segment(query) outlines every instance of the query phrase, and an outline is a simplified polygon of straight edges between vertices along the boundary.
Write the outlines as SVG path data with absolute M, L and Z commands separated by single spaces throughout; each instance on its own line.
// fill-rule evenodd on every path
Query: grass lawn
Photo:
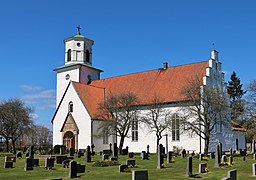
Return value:
M 55 163 L 55 170 L 44 170 L 44 159 L 40 160 L 40 167 L 34 167 L 34 170 L 30 171 L 24 171 L 25 158 L 19 159 L 14 164 L 14 168 L 6 169 L 3 168 L 4 162 L 4 154 L 0 156 L 0 180 L 20 180 L 24 179 L 28 180 L 45 179 L 61 177 L 64 179 L 68 179 L 68 169 L 61 168 L 61 165 Z M 189 178 L 185 175 L 187 159 L 183 159 L 179 156 L 173 158 L 175 162 L 170 164 L 165 164 L 165 168 L 160 170 L 156 168 L 157 166 L 157 156 L 154 154 L 150 154 L 150 160 L 141 160 L 140 154 L 135 157 L 137 167 L 129 169 L 134 170 L 148 169 L 149 180 L 158 179 L 195 179 L 193 178 Z M 214 160 L 202 161 L 207 163 L 209 171 L 207 174 L 198 174 L 198 165 L 200 162 L 195 156 L 193 159 L 193 174 L 197 175 L 203 179 L 215 179 L 219 180 L 223 177 L 227 176 L 227 171 L 233 169 L 237 169 L 238 173 L 238 179 L 245 180 L 252 179 L 256 179 L 256 177 L 252 177 L 252 164 L 256 162 L 252 158 L 252 156 L 247 156 L 244 162 L 242 157 L 234 157 L 234 166 L 226 168 L 228 167 L 214 168 Z M 79 174 L 78 173 L 79 179 L 96 180 L 105 180 L 112 179 L 110 180 L 121 179 L 123 180 L 132 178 L 132 172 L 119 173 L 119 166 L 103 167 L 92 167 L 93 162 L 91 163 L 85 163 L 85 157 L 81 157 L 74 160 L 81 164 L 86 164 L 86 172 Z M 127 156 L 119 156 L 119 161 L 121 164 L 125 164 Z M 97 155 L 92 157 L 92 161 L 101 161 L 101 156 Z

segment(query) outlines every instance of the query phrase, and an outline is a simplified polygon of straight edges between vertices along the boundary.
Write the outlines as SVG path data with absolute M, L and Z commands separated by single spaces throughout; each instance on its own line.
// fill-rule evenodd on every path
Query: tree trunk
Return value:
M 13 154 L 16 154 L 16 150 L 15 141 L 13 138 L 11 139 L 13 150 Z
M 119 146 L 119 154 L 122 154 L 122 150 L 124 142 L 125 136 L 121 136 Z
M 156 154 L 158 154 L 158 148 L 160 140 L 157 136 L 156 150 Z
M 207 155 L 208 154 L 209 142 L 210 137 L 208 135 L 205 139 L 205 141 L 204 154 Z
M 6 148 L 6 152 L 9 152 L 9 142 L 8 138 L 5 138 Z

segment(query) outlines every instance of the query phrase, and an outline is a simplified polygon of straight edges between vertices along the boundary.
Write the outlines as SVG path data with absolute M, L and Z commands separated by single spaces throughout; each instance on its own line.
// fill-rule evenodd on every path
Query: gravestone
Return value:
M 150 151 L 149 153 L 149 147 L 151 146 L 147 145 L 147 152 L 149 155 Z
M 123 164 L 119 166 L 119 172 L 126 172 L 128 169 L 128 165 L 124 164 Z
M 240 149 L 240 156 L 246 156 L 246 149 L 244 150 Z
M 133 170 L 132 173 L 132 180 L 148 180 L 148 171 L 146 170 Z
M 34 146 L 32 145 L 29 150 L 29 156 L 30 158 L 34 158 Z
M 25 163 L 24 171 L 25 170 L 26 171 L 33 170 L 33 158 L 27 157 Z
M 122 149 L 122 155 L 128 155 L 128 147 L 127 145 L 126 149 Z
M 118 150 L 117 143 L 114 143 L 114 155 L 112 156 L 117 157 L 118 155 Z
M 252 164 L 252 175 L 255 176 L 256 176 L 256 163 Z
M 228 171 L 228 178 L 230 178 L 230 180 L 236 180 L 237 178 L 237 170 L 236 169 Z
M 67 159 L 67 156 L 57 156 L 55 157 L 56 161 L 56 164 L 62 164 L 63 161 Z
M 149 160 L 148 155 L 149 154 L 144 151 L 142 151 L 141 154 L 142 160 Z
M 222 155 L 221 161 L 225 163 L 227 162 L 227 158 L 226 155 Z
M 76 161 L 72 161 L 74 160 L 70 161 L 69 168 L 69 178 L 76 178 L 77 176 L 77 165 Z
M 210 154 L 210 159 L 214 159 L 215 158 L 215 154 L 216 153 L 212 152 Z
M 54 166 L 54 164 L 55 158 L 51 157 L 49 157 L 45 159 L 45 169 L 47 169 L 52 170 Z
M 16 162 L 16 156 L 12 156 L 8 155 L 9 156 L 5 156 L 5 161 L 9 161 Z
M 255 151 L 255 140 L 252 140 L 252 146 L 251 151 L 254 155 Z
M 22 152 L 18 151 L 20 152 L 17 152 L 17 158 L 22 158 Z
M 136 161 L 134 160 L 126 160 L 126 165 L 130 166 L 135 167 Z
M 103 154 L 109 155 L 109 157 L 112 153 L 112 150 L 106 149 L 108 150 L 103 150 Z
M 220 146 L 218 143 L 216 146 L 215 159 L 215 167 L 219 167 L 220 165 Z
M 186 154 L 186 150 L 184 148 L 181 153 L 181 158 L 185 158 Z
M 222 156 L 222 143 L 221 142 L 217 143 L 219 144 L 219 154 L 221 158 Z
M 253 154 L 253 160 L 256 160 L 256 154 Z
M 103 154 L 102 157 L 102 161 L 109 160 L 109 155 L 107 154 Z
M 111 157 L 111 159 L 110 157 L 111 161 L 118 161 L 118 158 L 116 157 Z
M 4 168 L 13 168 L 13 161 L 5 161 L 4 164 Z
M 86 166 L 85 165 L 77 164 L 77 168 L 76 172 L 79 173 L 84 173 L 85 171 Z
M 70 148 L 69 151 L 69 156 L 74 156 L 75 152 L 74 148 Z
M 64 147 L 65 146 L 61 146 L 60 149 L 60 155 L 64 155 L 65 154 Z
M 33 166 L 39 166 L 39 159 L 33 159 Z
M 112 143 L 110 143 L 109 145 L 109 149 L 112 153 Z
M 199 161 L 203 161 L 203 154 L 200 153 L 199 156 Z
M 95 146 L 93 143 L 91 146 L 91 155 L 94 156 L 95 154 L 94 150 Z
M 163 150 L 163 146 L 164 145 L 160 144 L 158 146 L 158 163 L 157 168 L 159 169 L 163 168 L 164 160 L 164 152 L 162 152 Z
M 200 163 L 199 166 L 199 173 L 206 173 L 207 164 L 205 163 Z
M 233 154 L 233 150 L 234 149 L 230 148 L 230 153 L 231 157 Z
M 129 152 L 128 155 L 129 158 L 133 158 L 134 157 L 134 153 L 133 152 Z
M 62 163 L 62 168 L 69 168 L 69 166 L 70 160 L 68 158 L 66 161 L 65 159 Z
M 188 177 L 192 177 L 193 176 L 192 169 L 192 156 L 190 155 L 188 159 L 187 164 L 186 174 Z
M 87 146 L 86 153 L 86 162 L 91 162 L 91 157 L 90 146 Z
M 233 163 L 233 156 L 229 156 L 229 164 L 232 165 Z
M 174 151 L 169 151 L 167 155 L 167 163 L 171 163 L 173 152 Z

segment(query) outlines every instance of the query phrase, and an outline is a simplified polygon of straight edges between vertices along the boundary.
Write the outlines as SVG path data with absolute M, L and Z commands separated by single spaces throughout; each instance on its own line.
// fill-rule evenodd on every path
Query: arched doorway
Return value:
M 69 131 L 68 131 L 64 134 L 63 139 L 63 145 L 65 145 L 67 150 L 69 150 L 71 148 L 75 149 L 75 136 L 73 132 Z

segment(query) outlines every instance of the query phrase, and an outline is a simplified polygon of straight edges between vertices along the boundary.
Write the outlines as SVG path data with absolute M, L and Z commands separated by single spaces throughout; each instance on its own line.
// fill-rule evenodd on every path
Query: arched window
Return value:
M 179 141 L 180 139 L 180 117 L 176 114 L 174 114 L 172 118 L 172 141 Z
M 70 101 L 68 106 L 68 110 L 69 112 L 73 112 L 73 103 L 74 102 Z
M 89 50 L 86 50 L 86 63 L 90 63 L 90 54 Z
M 67 56 L 67 62 L 71 61 L 71 49 L 68 49 Z

